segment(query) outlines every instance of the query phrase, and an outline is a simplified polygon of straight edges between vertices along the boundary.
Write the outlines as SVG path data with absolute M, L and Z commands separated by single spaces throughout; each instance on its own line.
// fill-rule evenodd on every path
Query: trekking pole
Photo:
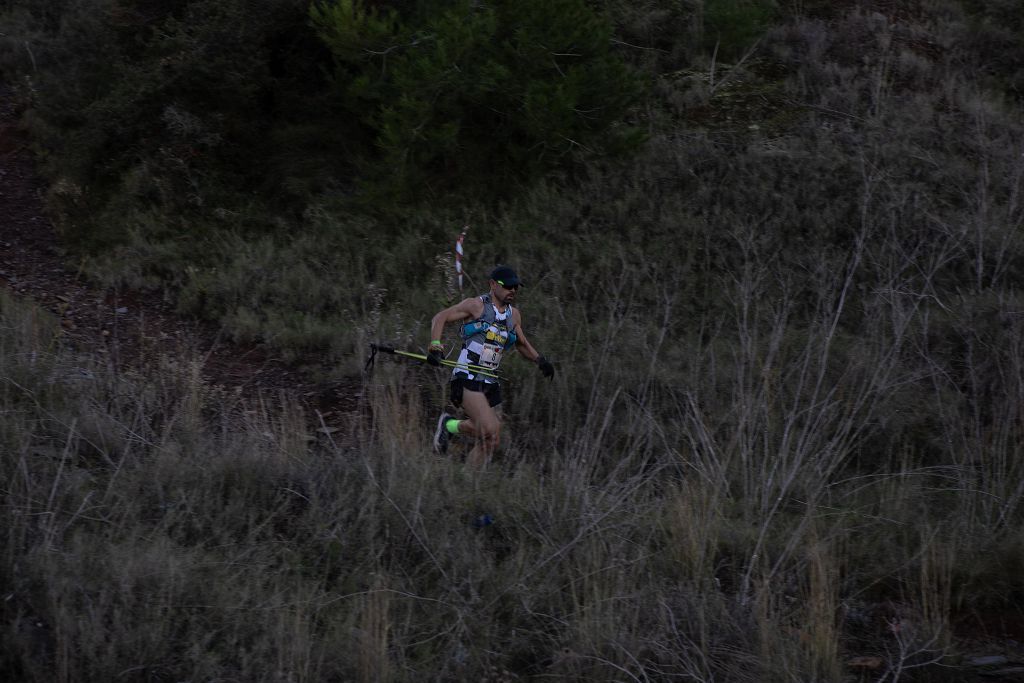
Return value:
M 372 361 L 378 351 L 385 353 L 402 356 L 424 362 L 428 361 L 426 355 L 399 350 L 389 346 L 370 343 L 371 355 L 367 363 L 368 367 L 372 365 Z M 443 366 L 464 368 L 472 371 L 473 373 L 495 378 L 500 380 L 500 376 L 489 371 L 489 369 L 481 366 L 454 361 L 446 359 L 441 359 L 440 362 Z

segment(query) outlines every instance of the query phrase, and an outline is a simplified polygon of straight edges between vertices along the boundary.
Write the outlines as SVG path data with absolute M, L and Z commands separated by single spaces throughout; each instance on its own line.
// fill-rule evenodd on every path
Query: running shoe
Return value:
M 435 451 L 440 454 L 446 454 L 450 438 L 450 434 L 447 430 L 446 425 L 447 420 L 452 419 L 452 416 L 443 411 L 438 420 L 433 440 L 433 446 Z

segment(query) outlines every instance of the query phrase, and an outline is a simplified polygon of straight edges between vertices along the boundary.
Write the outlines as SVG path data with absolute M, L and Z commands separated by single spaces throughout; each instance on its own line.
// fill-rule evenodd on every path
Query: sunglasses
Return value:
M 505 289 L 510 291 L 514 291 L 519 290 L 520 284 L 508 285 L 499 280 L 495 280 L 499 285 Z

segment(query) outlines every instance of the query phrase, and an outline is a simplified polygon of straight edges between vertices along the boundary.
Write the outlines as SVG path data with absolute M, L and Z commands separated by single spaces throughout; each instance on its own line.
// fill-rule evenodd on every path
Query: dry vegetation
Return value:
M 379 366 L 365 388 L 366 413 L 334 440 L 316 433 L 305 417 L 269 399 L 253 405 L 200 384 L 190 358 L 154 359 L 146 372 L 123 373 L 57 343 L 52 322 L 26 304 L 0 297 L 0 431 L 3 534 L 0 671 L 12 680 L 249 680 L 900 681 L 972 681 L 978 654 L 1006 655 L 1024 594 L 1024 330 L 1022 212 L 1024 129 L 1015 90 L 972 53 L 981 30 L 958 2 L 939 3 L 896 17 L 854 7 L 840 13 L 797 12 L 727 64 L 708 59 L 658 73 L 647 142 L 631 160 L 593 160 L 570 177 L 540 183 L 500 206 L 466 208 L 491 228 L 473 233 L 475 251 L 515 261 L 530 280 L 522 307 L 532 338 L 559 363 L 552 384 L 509 360 L 508 438 L 497 460 L 483 473 L 429 453 L 429 434 L 442 382 L 423 367 Z M 427 317 L 450 294 L 444 247 L 430 240 L 453 224 L 453 210 L 423 208 L 399 229 L 382 217 L 350 217 L 323 198 L 305 214 L 306 233 L 249 241 L 245 258 L 184 277 L 187 296 L 239 297 L 228 324 L 316 286 L 333 303 L 302 318 L 314 335 L 342 328 L 329 350 L 356 367 L 355 350 L 369 338 L 423 344 Z M 623 37 L 660 46 L 659 25 L 622 15 Z M 170 247 L 146 239 L 130 246 L 136 274 Z M 289 330 L 304 345 L 304 332 L 273 312 L 247 333 Z M 225 254 L 248 240 L 227 230 Z M 652 62 L 679 57 L 660 47 Z M 316 276 L 348 273 L 345 283 Z

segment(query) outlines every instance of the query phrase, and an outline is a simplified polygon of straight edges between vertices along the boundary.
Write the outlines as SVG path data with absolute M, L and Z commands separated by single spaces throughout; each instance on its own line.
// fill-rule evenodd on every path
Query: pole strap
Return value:
M 375 364 L 375 360 L 378 349 L 378 345 L 370 343 L 370 354 L 367 359 L 364 368 L 364 374 L 369 374 L 373 369 Z

